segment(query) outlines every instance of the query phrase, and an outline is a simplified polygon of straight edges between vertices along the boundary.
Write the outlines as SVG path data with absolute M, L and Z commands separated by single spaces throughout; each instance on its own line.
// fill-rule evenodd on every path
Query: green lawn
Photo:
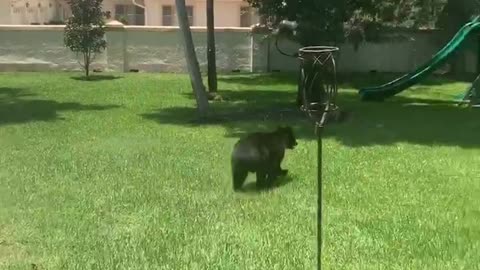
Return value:
M 311 123 L 292 113 L 280 113 L 277 109 L 288 108 L 295 99 L 295 77 L 283 74 L 220 76 L 219 88 L 226 101 L 214 103 L 211 110 L 227 119 L 200 125 L 192 121 L 195 111 L 188 79 L 184 75 L 150 74 L 120 74 L 91 82 L 74 79 L 70 73 L 1 73 L 0 78 L 0 269 L 32 269 L 32 263 L 42 269 L 314 269 L 316 261 L 316 144 Z M 393 75 L 342 76 L 340 86 L 342 106 L 354 112 L 351 121 L 328 127 L 324 143 L 325 237 L 324 269 L 480 269 L 480 110 L 456 108 L 450 101 L 467 87 L 468 83 L 433 78 L 395 98 L 382 103 L 360 103 L 355 88 L 387 81 Z M 292 175 L 271 191 L 259 193 L 252 188 L 253 174 L 249 178 L 248 193 L 232 193 L 229 155 L 235 141 L 247 131 L 272 129 L 281 122 L 292 125 L 299 138 L 298 148 L 288 152 L 284 164 Z M 260 110 L 272 111 L 266 117 Z

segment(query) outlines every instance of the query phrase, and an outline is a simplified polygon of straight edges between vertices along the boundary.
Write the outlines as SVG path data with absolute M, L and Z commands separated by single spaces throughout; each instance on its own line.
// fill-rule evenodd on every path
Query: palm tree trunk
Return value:
M 206 117 L 208 112 L 208 106 L 209 108 L 208 100 L 202 80 L 199 64 L 196 54 L 192 36 L 188 20 L 186 9 L 185 0 L 176 0 L 177 16 L 180 28 L 184 38 L 185 56 L 187 63 L 188 70 L 190 75 L 191 83 L 193 87 L 193 91 L 196 99 L 198 112 L 200 117 Z
M 214 0 L 207 0 L 206 2 L 207 8 L 206 12 L 207 18 L 207 49 L 208 71 L 208 84 L 209 92 L 217 92 L 217 82 L 216 59 L 215 37 L 214 28 Z

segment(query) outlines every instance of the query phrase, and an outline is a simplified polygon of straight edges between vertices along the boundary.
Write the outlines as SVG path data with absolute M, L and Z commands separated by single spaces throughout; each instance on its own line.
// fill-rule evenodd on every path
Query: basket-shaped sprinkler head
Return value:
M 301 109 L 313 120 L 317 122 L 321 127 L 325 123 L 328 114 L 338 109 L 336 102 L 337 92 L 336 69 L 334 54 L 339 51 L 339 48 L 326 46 L 310 46 L 299 49 L 299 57 L 301 64 L 300 93 L 302 97 L 302 104 Z

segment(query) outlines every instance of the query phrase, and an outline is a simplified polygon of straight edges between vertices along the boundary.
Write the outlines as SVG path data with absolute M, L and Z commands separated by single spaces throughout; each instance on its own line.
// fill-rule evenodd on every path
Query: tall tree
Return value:
M 185 51 L 185 56 L 193 90 L 196 99 L 198 112 L 200 117 L 206 117 L 208 113 L 209 104 L 205 89 L 203 83 L 198 60 L 196 54 L 194 45 L 187 14 L 185 0 L 176 0 L 177 16 L 180 28 L 183 35 Z
M 304 46 L 311 45 L 327 44 L 333 42 L 340 42 L 350 35 L 368 40 L 369 35 L 375 37 L 378 33 L 380 26 L 396 26 L 409 27 L 430 26 L 435 18 L 435 12 L 443 0 L 319 0 L 247 0 L 250 5 L 258 9 L 259 14 L 268 18 L 268 26 L 276 28 L 282 20 L 296 21 L 298 24 L 295 39 Z M 479 1 L 477 0 L 458 0 L 462 1 Z
M 212 92 L 217 92 L 217 82 L 216 59 L 216 49 L 215 42 L 214 19 L 214 0 L 207 0 L 206 3 L 207 27 L 207 50 L 208 72 L 208 86 L 209 92 L 214 93 Z
M 94 60 L 96 55 L 106 48 L 106 42 L 104 38 L 105 30 L 104 14 L 102 10 L 102 4 L 103 0 L 84 0 L 80 1 L 76 0 L 67 0 L 72 12 L 72 16 L 67 21 L 64 34 L 64 45 L 77 54 L 81 54 L 83 59 L 79 61 L 85 71 L 85 75 L 88 79 L 91 64 Z
M 448 0 L 444 6 L 442 11 L 439 15 L 437 23 L 437 27 L 443 29 L 444 36 L 442 39 L 442 43 L 450 39 L 458 30 L 461 27 L 471 19 L 471 17 L 479 13 L 480 9 L 480 1 L 476 0 Z M 455 74 L 460 74 L 465 72 L 466 62 L 465 56 L 462 51 L 460 51 L 449 61 L 451 65 L 451 71 Z
M 296 38 L 298 42 L 305 46 L 312 45 L 316 45 L 329 42 L 338 42 L 342 40 L 344 23 L 348 18 L 347 10 L 348 6 L 345 0 L 251 0 L 247 0 L 252 7 L 257 8 L 260 15 L 267 17 L 270 27 L 277 27 L 282 20 L 286 20 L 297 21 L 298 25 Z

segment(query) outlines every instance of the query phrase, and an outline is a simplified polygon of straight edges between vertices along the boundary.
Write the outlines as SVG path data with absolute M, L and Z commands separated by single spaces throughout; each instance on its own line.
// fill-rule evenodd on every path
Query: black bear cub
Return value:
M 232 153 L 231 160 L 233 179 L 233 189 L 238 192 L 242 187 L 246 179 L 249 172 L 256 173 L 256 187 L 261 188 L 271 186 L 277 177 L 286 175 L 288 171 L 281 168 L 281 163 L 284 157 L 285 149 L 294 149 L 297 143 L 291 127 L 278 127 L 274 132 L 258 132 L 252 133 L 241 139 L 235 145 Z

